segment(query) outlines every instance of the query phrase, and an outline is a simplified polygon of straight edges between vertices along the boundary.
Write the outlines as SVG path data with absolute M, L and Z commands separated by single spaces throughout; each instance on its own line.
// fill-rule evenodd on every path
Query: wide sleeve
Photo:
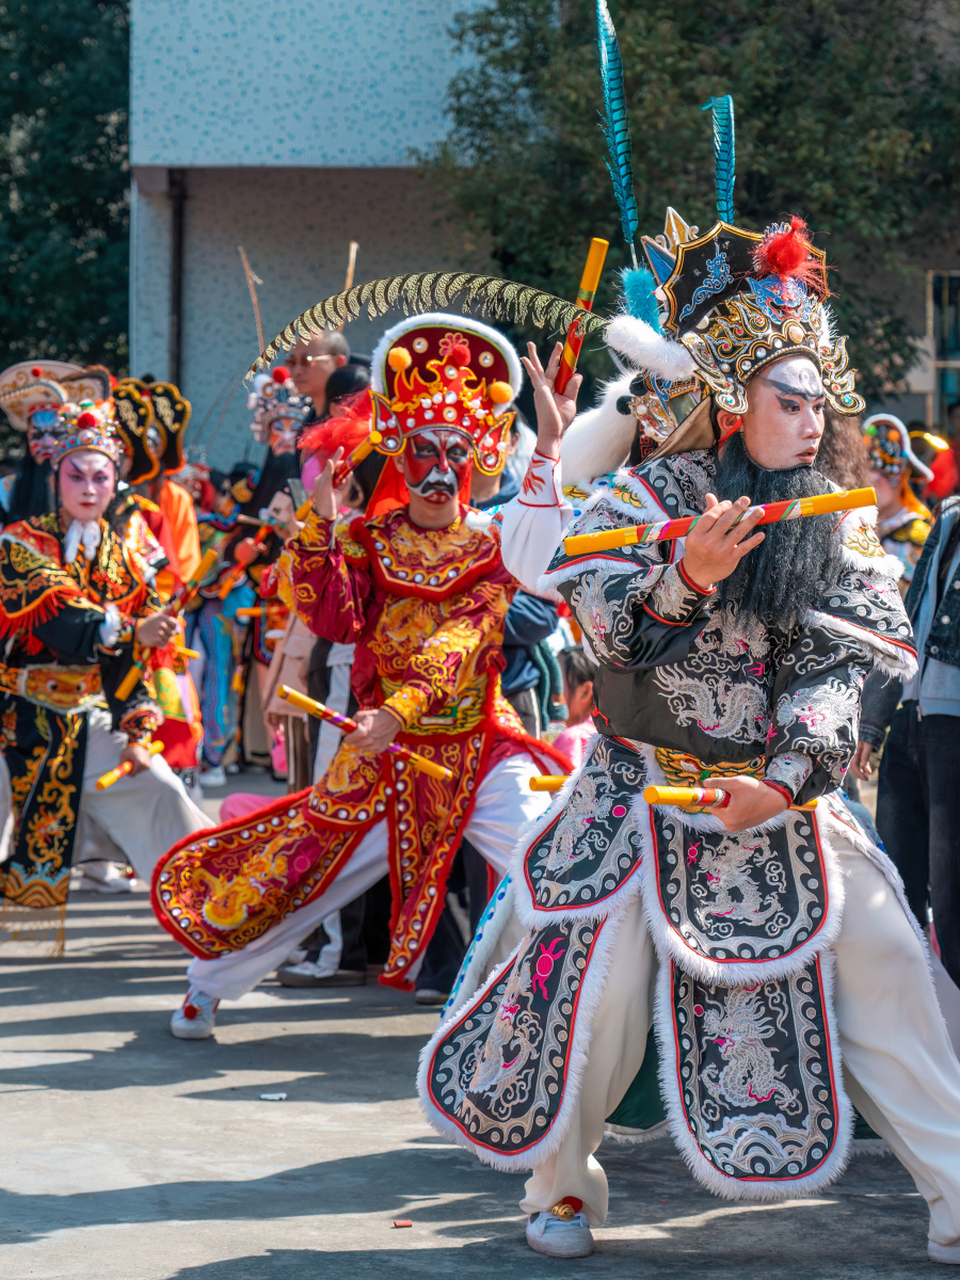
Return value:
M 365 564 L 348 561 L 334 523 L 321 518 L 312 510 L 298 536 L 287 544 L 290 558 L 290 577 L 293 589 L 293 605 L 298 615 L 314 634 L 341 643 L 356 643 L 364 629 L 366 613 L 373 591 L 371 578 Z
M 766 744 L 766 780 L 777 785 L 792 802 L 804 803 L 840 786 L 859 739 L 860 701 L 864 682 L 872 664 L 867 647 L 855 639 L 833 635 L 815 624 L 804 627 L 794 640 L 779 667 L 772 694 L 772 716 Z
M 874 550 L 872 542 L 857 531 L 857 545 L 851 548 L 849 535 L 844 538 L 845 566 L 833 588 L 825 594 L 823 609 L 809 611 L 778 670 L 773 692 L 773 714 L 767 742 L 767 780 L 779 784 L 793 799 L 802 803 L 839 786 L 859 740 L 862 696 L 867 675 L 891 677 L 896 685 L 916 671 L 912 630 L 897 587 L 895 565 Z
M 444 617 L 439 626 L 422 643 L 405 668 L 400 686 L 383 703 L 409 728 L 422 717 L 448 713 L 470 686 L 476 686 L 478 677 L 503 668 L 502 643 L 504 622 L 515 588 L 512 578 L 502 567 L 443 604 Z
M 559 544 L 564 530 L 573 516 L 573 509 L 562 493 L 560 461 L 549 458 L 535 450 L 533 454 L 519 494 L 502 508 L 500 536 L 502 556 L 507 569 L 528 591 L 535 592 L 537 582 L 546 571 Z

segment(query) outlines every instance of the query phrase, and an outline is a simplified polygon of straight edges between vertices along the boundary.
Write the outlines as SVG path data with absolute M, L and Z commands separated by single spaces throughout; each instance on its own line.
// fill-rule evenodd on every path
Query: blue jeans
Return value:
M 924 926 L 931 906 L 943 963 L 954 982 L 960 985 L 960 717 L 942 715 L 918 716 L 918 703 L 910 700 L 895 713 L 885 745 L 878 778 L 877 826 L 887 851 L 902 876 L 910 906 Z

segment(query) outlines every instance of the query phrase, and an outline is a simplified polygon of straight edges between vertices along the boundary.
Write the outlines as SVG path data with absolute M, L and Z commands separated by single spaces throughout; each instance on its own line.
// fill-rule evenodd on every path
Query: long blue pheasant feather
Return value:
M 713 97 L 703 105 L 702 110 L 712 109 L 713 135 L 714 139 L 716 204 L 719 216 L 722 221 L 732 224 L 734 220 L 735 150 L 734 105 L 730 94 L 722 97 Z
M 604 104 L 601 122 L 610 157 L 607 163 L 620 213 L 623 232 L 636 265 L 636 259 L 633 244 L 638 225 L 639 217 L 634 190 L 631 141 L 624 84 L 623 67 L 616 31 L 605 0 L 597 0 L 597 35 Z

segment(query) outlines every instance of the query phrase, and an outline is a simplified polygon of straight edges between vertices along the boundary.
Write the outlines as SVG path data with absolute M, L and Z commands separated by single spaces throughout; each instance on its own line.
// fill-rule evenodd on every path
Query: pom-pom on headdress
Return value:
M 55 471 L 65 457 L 74 452 L 91 450 L 102 453 L 118 466 L 123 447 L 115 429 L 116 423 L 113 400 L 94 401 L 86 400 L 78 404 L 65 404 L 60 412 L 60 420 L 64 433 L 54 447 L 50 463 Z
M 522 369 L 517 355 L 505 337 L 492 328 L 471 319 L 437 312 L 404 320 L 387 331 L 376 348 L 371 363 L 372 390 L 381 440 L 375 447 L 387 455 L 401 454 L 409 437 L 421 430 L 442 428 L 458 431 L 471 441 L 475 467 L 487 476 L 500 473 L 506 460 L 507 437 L 515 414 L 508 411 L 522 384 Z

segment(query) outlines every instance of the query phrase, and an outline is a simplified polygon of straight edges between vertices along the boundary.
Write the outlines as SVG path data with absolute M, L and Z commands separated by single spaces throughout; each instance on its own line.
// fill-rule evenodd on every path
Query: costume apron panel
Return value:
M 534 837 L 524 856 L 524 881 L 535 911 L 544 915 L 596 915 L 599 910 L 605 910 L 638 869 L 644 838 L 637 811 L 648 776 L 644 759 L 612 739 L 600 737 L 581 769 L 568 799 L 545 828 Z
M 15 696 L 7 696 L 2 704 L 4 751 L 10 777 L 15 826 L 12 855 L 0 869 L 0 940 L 38 940 L 52 935 L 53 955 L 63 953 L 64 923 L 83 781 L 88 725 L 86 714 L 64 714 Z
M 656 947 L 705 981 L 732 984 L 777 977 L 799 969 L 831 940 L 839 926 L 839 910 L 829 890 L 828 862 L 813 813 L 789 813 L 785 820 L 768 828 L 730 834 L 713 818 L 692 818 L 671 806 L 650 807 L 653 854 L 644 868 L 644 901 Z
M 187 838 L 165 855 L 154 872 L 153 904 L 160 923 L 196 956 L 209 960 L 247 945 L 297 909 L 324 893 L 371 827 L 387 820 L 394 905 L 390 959 L 383 979 L 405 987 L 413 958 L 427 945 L 443 906 L 445 882 L 456 846 L 455 839 L 472 806 L 485 740 L 476 732 L 431 743 L 418 742 L 417 750 L 452 769 L 453 779 L 444 782 L 416 772 L 387 752 L 373 757 L 343 743 L 320 784 L 232 822 Z
M 526 937 L 507 964 L 493 975 L 437 1040 L 421 1075 L 421 1095 L 448 1132 L 491 1162 L 506 1167 L 530 1167 L 536 1160 L 531 1154 L 552 1132 L 568 1091 L 579 1087 L 570 1080 L 573 1047 L 579 1021 L 584 1017 L 581 996 L 584 977 L 606 924 L 581 920 L 556 924 Z
M 662 1049 L 661 1080 L 675 1140 L 695 1175 L 708 1189 L 729 1199 L 774 1199 L 817 1191 L 839 1175 L 849 1152 L 853 1112 L 842 1088 L 830 993 L 830 956 L 817 957 L 793 977 L 728 988 L 705 984 L 671 963 L 663 965 L 658 979 L 656 1026 Z

